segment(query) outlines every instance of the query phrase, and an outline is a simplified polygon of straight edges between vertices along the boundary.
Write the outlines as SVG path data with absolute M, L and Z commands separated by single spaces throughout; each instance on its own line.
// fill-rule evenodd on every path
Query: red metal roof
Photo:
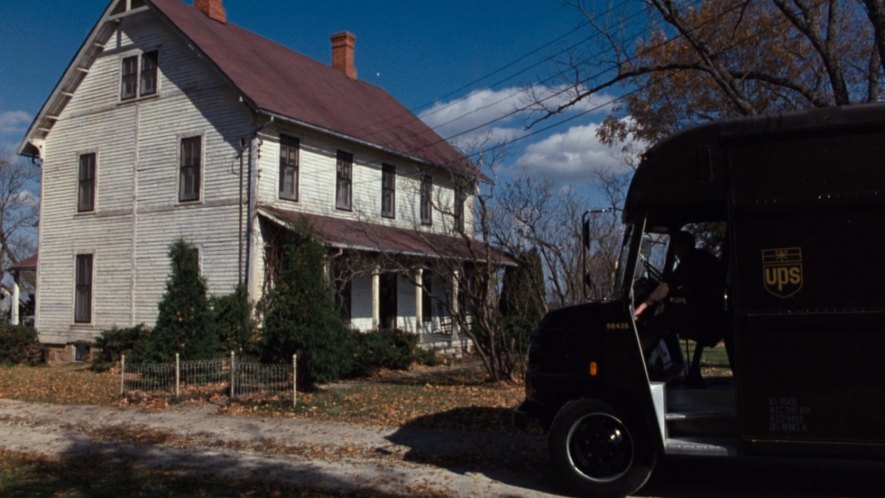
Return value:
M 498 264 L 515 265 L 515 260 L 506 253 L 486 245 L 480 241 L 474 240 L 468 241 L 461 237 L 454 237 L 412 229 L 403 229 L 351 220 L 283 210 L 266 206 L 259 208 L 259 212 L 272 221 L 289 225 L 305 222 L 313 229 L 319 239 L 329 246 L 364 251 L 435 258 L 454 258 L 481 261 L 489 259 Z
M 214 21 L 193 7 L 178 0 L 148 0 L 152 5 L 201 51 L 205 54 L 256 109 L 274 114 L 374 145 L 397 154 L 416 158 L 427 163 L 444 167 L 457 173 L 473 176 L 478 174 L 463 155 L 384 90 L 366 82 L 349 78 L 340 71 L 232 24 Z
M 9 267 L 9 270 L 19 270 L 23 271 L 36 270 L 37 266 L 38 258 L 37 254 L 18 262 Z

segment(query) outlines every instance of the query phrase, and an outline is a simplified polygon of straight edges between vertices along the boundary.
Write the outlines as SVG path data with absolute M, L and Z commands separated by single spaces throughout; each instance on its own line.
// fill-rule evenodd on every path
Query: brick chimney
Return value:
M 222 0 L 195 0 L 194 3 L 195 7 L 208 17 L 216 21 L 223 23 L 227 23 L 226 12 L 222 4 Z
M 355 35 L 349 32 L 342 32 L 331 35 L 332 49 L 332 67 L 342 72 L 348 77 L 352 79 L 357 79 L 357 74 L 354 63 L 354 59 Z

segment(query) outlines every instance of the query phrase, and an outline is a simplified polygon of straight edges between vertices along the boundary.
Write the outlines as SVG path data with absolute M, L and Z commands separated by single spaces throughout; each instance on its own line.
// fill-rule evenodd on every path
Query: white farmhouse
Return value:
M 339 308 L 355 329 L 397 326 L 421 334 L 437 329 L 448 308 L 422 291 L 419 281 L 449 301 L 458 287 L 451 284 L 452 276 L 424 271 L 435 258 L 466 258 L 471 247 L 473 186 L 481 177 L 463 156 L 382 89 L 357 79 L 352 33 L 332 35 L 332 66 L 327 66 L 227 22 L 221 0 L 196 0 L 194 7 L 178 0 L 112 0 L 29 128 L 18 153 L 43 161 L 36 326 L 44 343 L 64 348 L 79 340 L 90 340 L 109 327 L 153 324 L 169 270 L 167 247 L 180 237 L 198 248 L 202 271 L 213 295 L 227 294 L 244 282 L 253 301 L 260 298 L 273 273 L 276 234 L 302 219 L 311 224 L 329 250 L 329 276 L 335 278 Z M 362 260 L 362 272 L 340 262 Z

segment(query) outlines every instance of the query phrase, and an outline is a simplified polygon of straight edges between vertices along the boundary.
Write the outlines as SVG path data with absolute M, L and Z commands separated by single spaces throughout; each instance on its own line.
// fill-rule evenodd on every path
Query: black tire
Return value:
M 558 473 L 565 478 L 570 487 L 585 496 L 601 497 L 622 496 L 635 492 L 645 484 L 652 473 L 657 456 L 651 445 L 644 429 L 638 424 L 625 422 L 607 403 L 590 399 L 579 399 L 567 403 L 556 416 L 550 429 L 548 443 L 551 460 Z

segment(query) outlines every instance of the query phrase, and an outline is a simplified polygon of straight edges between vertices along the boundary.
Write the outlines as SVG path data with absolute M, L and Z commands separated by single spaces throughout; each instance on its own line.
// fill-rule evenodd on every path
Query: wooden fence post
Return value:
M 175 397 L 177 400 L 180 396 L 180 357 L 179 353 L 175 353 Z
M 125 394 L 125 360 L 126 358 L 124 353 L 121 357 L 121 372 L 120 391 L 120 395 L 122 398 Z
M 297 355 L 293 354 L 292 360 L 293 376 L 293 410 L 297 405 Z
M 232 402 L 235 398 L 235 393 L 236 367 L 235 352 L 231 350 L 231 358 L 230 367 L 231 371 L 230 392 L 230 398 Z

